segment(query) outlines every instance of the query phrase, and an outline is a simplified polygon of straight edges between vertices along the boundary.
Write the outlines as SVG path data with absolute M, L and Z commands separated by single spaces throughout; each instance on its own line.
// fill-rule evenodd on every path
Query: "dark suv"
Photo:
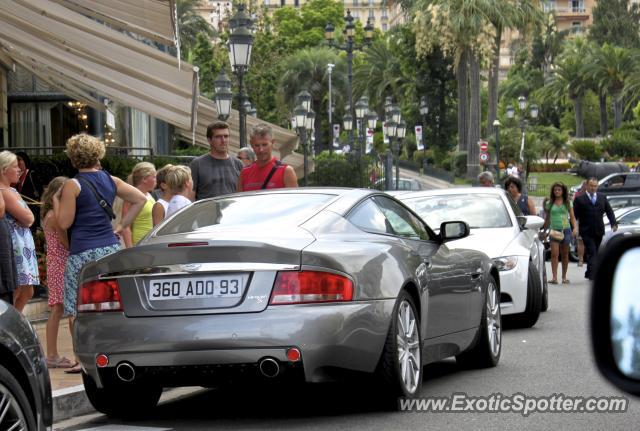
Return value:
M 630 172 L 626 173 L 617 173 L 609 175 L 600 180 L 597 192 L 607 196 L 621 194 L 640 193 L 640 173 L 635 173 Z

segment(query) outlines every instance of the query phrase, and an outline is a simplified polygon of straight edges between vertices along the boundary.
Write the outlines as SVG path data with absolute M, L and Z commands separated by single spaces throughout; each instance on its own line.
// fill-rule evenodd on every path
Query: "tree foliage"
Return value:
M 621 47 L 630 48 L 637 48 L 640 44 L 640 9 L 637 3 L 632 3 L 628 0 L 598 0 L 592 10 L 593 22 L 589 29 L 589 39 L 600 45 L 607 43 Z

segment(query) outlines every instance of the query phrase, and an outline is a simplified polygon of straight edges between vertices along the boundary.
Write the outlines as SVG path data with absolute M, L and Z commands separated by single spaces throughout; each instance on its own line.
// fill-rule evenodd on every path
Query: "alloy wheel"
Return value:
M 500 353 L 501 333 L 501 324 L 500 305 L 498 295 L 498 291 L 494 283 L 490 282 L 487 287 L 486 304 L 486 315 L 487 323 L 486 327 L 488 334 L 489 346 L 493 355 L 496 356 Z
M 0 431 L 10 430 L 21 431 L 26 431 L 28 428 L 28 424 L 19 402 L 7 387 L 0 383 Z
M 411 304 L 407 300 L 403 300 L 398 309 L 397 316 L 398 322 L 396 335 L 398 351 L 398 363 L 400 367 L 400 373 L 405 390 L 409 393 L 415 393 L 421 378 L 421 371 L 422 367 L 418 323 Z

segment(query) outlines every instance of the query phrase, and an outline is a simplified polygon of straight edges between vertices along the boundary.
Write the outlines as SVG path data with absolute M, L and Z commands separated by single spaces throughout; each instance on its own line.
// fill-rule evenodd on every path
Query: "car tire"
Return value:
M 399 295 L 393 311 L 389 329 L 378 368 L 378 373 L 382 379 L 384 389 L 382 393 L 390 401 L 397 402 L 397 397 L 413 398 L 419 394 L 422 383 L 422 346 L 420 330 L 420 323 L 413 300 L 406 290 L 402 290 Z
M 157 404 L 162 392 L 162 387 L 154 385 L 146 385 L 133 383 L 125 384 L 118 384 L 107 387 L 98 388 L 92 378 L 83 372 L 82 377 L 87 397 L 96 410 L 110 417 L 128 419 L 145 417 Z
M 538 319 L 542 308 L 542 286 L 540 286 L 540 277 L 538 272 L 532 262 L 529 262 L 527 286 L 527 292 L 526 307 L 523 313 L 512 315 L 510 320 L 516 327 L 527 328 L 534 326 Z
M 548 309 L 549 304 L 548 295 L 548 283 L 547 276 L 546 265 L 543 264 L 543 291 L 542 296 L 541 311 L 545 313 Z
M 2 410 L 0 413 L 0 429 L 15 429 L 36 430 L 36 419 L 25 391 L 17 380 L 8 369 L 0 364 L 0 406 Z
M 485 368 L 494 367 L 498 364 L 501 353 L 502 327 L 500 305 L 500 296 L 499 289 L 493 277 L 489 276 L 485 298 L 485 305 L 483 310 L 480 325 L 475 340 L 470 349 L 456 356 L 456 360 L 459 365 L 465 368 Z

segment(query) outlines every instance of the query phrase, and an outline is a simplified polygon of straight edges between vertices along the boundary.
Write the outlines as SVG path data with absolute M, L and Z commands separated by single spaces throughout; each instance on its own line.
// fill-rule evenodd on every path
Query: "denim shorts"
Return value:
M 564 244 L 569 245 L 571 242 L 572 233 L 572 229 L 570 227 L 562 230 L 564 237 L 562 241 L 558 241 L 551 239 L 551 241 L 561 244 Z

